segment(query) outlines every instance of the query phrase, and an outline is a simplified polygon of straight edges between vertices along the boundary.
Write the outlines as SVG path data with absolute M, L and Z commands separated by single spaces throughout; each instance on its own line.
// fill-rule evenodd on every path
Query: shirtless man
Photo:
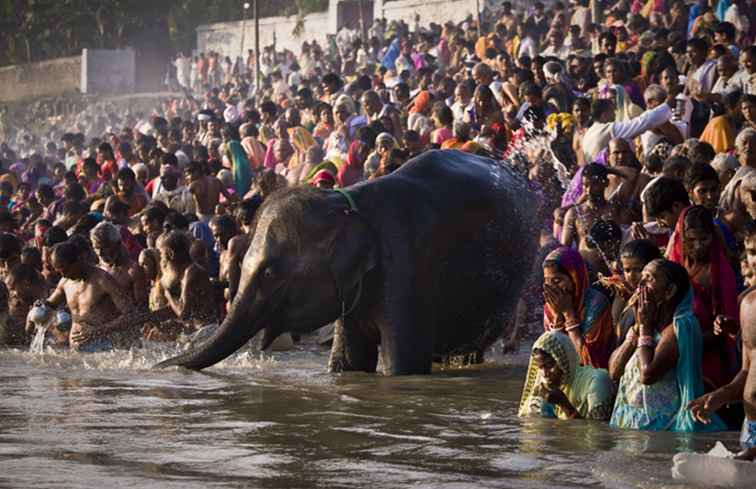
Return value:
M 8 320 L 5 325 L 4 338 L 0 338 L 0 343 L 7 345 L 20 346 L 27 346 L 31 338 L 26 327 L 27 316 L 34 303 L 47 297 L 49 290 L 44 279 L 38 271 L 29 265 L 19 264 L 11 269 L 5 279 L 5 286 L 8 292 Z
M 577 242 L 577 248 L 592 270 L 602 270 L 606 267 L 598 250 L 588 245 L 588 238 L 589 232 L 594 223 L 599 220 L 617 222 L 618 208 L 605 199 L 605 193 L 608 183 L 608 172 L 605 166 L 594 163 L 585 166 L 582 174 L 583 196 L 580 202 L 568 210 L 564 219 L 564 224 L 560 241 L 563 246 L 572 246 Z
M 229 193 L 224 187 L 218 178 L 206 174 L 203 164 L 195 161 L 190 164 L 186 171 L 187 180 L 189 181 L 189 191 L 192 195 L 195 204 L 196 214 L 201 221 L 208 223 L 214 212 L 222 194 L 228 200 L 238 200 L 236 196 Z
M 756 460 L 756 290 L 752 286 L 745 294 L 740 305 L 740 321 L 742 336 L 742 365 L 741 369 L 732 381 L 728 384 L 691 402 L 688 407 L 696 419 L 705 423 L 709 422 L 711 414 L 727 404 L 742 401 L 744 405 L 746 417 L 741 435 L 741 443 L 742 451 L 734 458 L 742 460 Z M 745 250 L 750 268 L 756 267 L 756 227 L 752 223 L 745 229 Z M 733 328 L 722 327 L 723 333 Z
M 148 303 L 148 285 L 141 268 L 130 256 L 123 245 L 119 228 L 110 223 L 105 221 L 95 226 L 90 233 L 90 238 L 93 248 L 99 259 L 100 267 L 110 273 L 122 289 L 129 292 L 132 300 L 138 308 L 144 308 Z
M 228 214 L 214 216 L 210 223 L 210 227 L 215 241 L 217 251 L 220 251 L 219 263 L 220 261 L 219 272 L 219 281 L 225 284 L 228 280 L 228 267 L 230 259 L 229 254 L 229 243 L 238 233 L 238 229 L 235 220 Z
M 257 210 L 262 202 L 262 198 L 258 196 L 242 200 L 236 212 L 236 218 L 241 227 L 241 233 L 230 239 L 228 243 L 228 249 L 225 255 L 225 264 L 222 257 L 221 261 L 221 276 L 228 284 L 224 296 L 230 306 L 237 291 L 241 274 L 241 266 L 245 255 L 250 245 L 252 236 L 253 228 L 252 228 Z
M 188 323 L 192 330 L 196 330 L 210 323 L 218 321 L 219 313 L 212 285 L 206 270 L 192 261 L 191 252 L 192 239 L 187 233 L 180 231 L 171 231 L 164 234 L 158 239 L 157 246 L 161 256 L 160 269 L 160 282 L 166 300 L 172 310 L 179 319 Z
M 113 335 L 122 331 L 126 323 L 118 319 L 133 312 L 133 303 L 114 278 L 107 272 L 81 259 L 81 251 L 74 243 L 65 242 L 56 245 L 52 253 L 52 265 L 62 277 L 58 285 L 46 302 L 49 307 L 56 309 L 66 303 L 72 315 L 72 328 L 70 334 L 70 346 L 78 351 L 91 352 L 113 348 Z
M 639 197 L 642 190 L 651 179 L 641 172 L 641 166 L 634 157 L 630 145 L 625 139 L 615 138 L 609 141 L 608 152 L 608 161 L 611 171 L 608 177 L 609 184 L 605 192 L 605 196 L 607 200 L 619 206 L 619 215 L 621 220 L 617 223 L 627 225 L 642 218 L 642 211 Z
M 148 202 L 147 197 L 143 190 L 139 189 L 134 172 L 129 168 L 123 168 L 118 171 L 116 183 L 116 195 L 124 204 L 128 205 L 128 216 L 130 217 L 142 211 Z

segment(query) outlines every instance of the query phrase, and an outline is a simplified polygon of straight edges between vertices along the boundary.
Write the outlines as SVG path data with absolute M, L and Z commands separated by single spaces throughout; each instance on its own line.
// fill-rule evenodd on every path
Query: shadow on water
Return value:
M 251 351 L 235 355 L 217 367 L 201 373 L 178 370 L 152 371 L 149 366 L 173 353 L 157 349 L 83 356 L 49 352 L 39 357 L 13 351 L 0 351 L 0 487 L 183 487 L 337 488 L 348 487 L 394 488 L 404 485 L 425 488 L 484 488 L 677 487 L 670 477 L 671 455 L 682 449 L 707 450 L 717 438 L 712 436 L 683 437 L 665 434 L 619 433 L 597 423 L 518 419 L 515 415 L 525 369 L 496 363 L 477 368 L 437 371 L 430 376 L 392 378 L 353 373 L 332 376 L 324 372 L 328 354 L 315 348 L 266 356 Z M 726 434 L 725 439 L 732 446 L 737 434 Z

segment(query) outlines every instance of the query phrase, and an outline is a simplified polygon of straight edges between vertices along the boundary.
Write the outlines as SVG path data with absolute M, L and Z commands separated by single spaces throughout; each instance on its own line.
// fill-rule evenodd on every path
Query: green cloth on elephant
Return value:
M 580 358 L 568 336 L 561 331 L 550 331 L 541 335 L 533 345 L 532 351 L 540 350 L 549 354 L 563 373 L 561 390 L 583 419 L 608 420 L 611 414 L 614 398 L 614 385 L 606 370 L 587 366 L 580 366 Z M 567 419 L 567 415 L 560 407 L 547 404 L 536 392 L 543 381 L 541 371 L 535 363 L 532 354 L 530 360 L 519 408 L 518 416 L 540 415 L 548 417 L 556 416 L 561 419 Z
M 249 191 L 252 179 L 252 170 L 244 149 L 240 142 L 236 140 L 229 140 L 226 145 L 227 155 L 229 160 L 232 164 L 232 171 L 235 191 L 236 195 L 243 196 Z
M 616 401 L 610 422 L 611 426 L 616 428 L 653 431 L 694 432 L 727 430 L 726 426 L 719 417 L 713 415 L 710 424 L 704 424 L 695 420 L 687 407 L 690 402 L 704 394 L 702 363 L 702 334 L 697 320 L 693 313 L 693 291 L 691 287 L 686 296 L 676 308 L 673 318 L 673 325 L 677 343 L 678 359 L 675 367 L 654 384 L 646 385 L 641 382 L 639 359 L 636 350 L 628 362 L 620 382 Z

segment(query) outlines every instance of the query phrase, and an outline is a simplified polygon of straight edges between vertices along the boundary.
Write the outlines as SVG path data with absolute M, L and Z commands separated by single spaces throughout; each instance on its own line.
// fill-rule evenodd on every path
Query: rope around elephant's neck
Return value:
M 346 200 L 349 205 L 350 209 L 350 211 L 355 212 L 359 212 L 359 211 L 353 198 L 349 193 L 347 190 L 338 188 L 332 190 L 342 195 Z

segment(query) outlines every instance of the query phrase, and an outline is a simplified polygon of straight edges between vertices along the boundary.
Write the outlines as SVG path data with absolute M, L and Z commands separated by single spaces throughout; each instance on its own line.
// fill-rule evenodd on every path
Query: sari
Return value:
M 735 136 L 734 129 L 726 116 L 718 116 L 711 119 L 707 124 L 699 139 L 710 144 L 714 149 L 716 153 L 726 153 L 734 148 Z
M 242 196 L 246 194 L 250 187 L 252 178 L 252 170 L 244 149 L 239 141 L 235 140 L 230 140 L 226 145 L 228 159 L 232 165 L 232 172 L 236 194 Z
M 713 331 L 715 317 L 720 314 L 733 318 L 738 318 L 737 287 L 735 274 L 727 258 L 722 240 L 714 225 L 715 233 L 710 252 L 710 285 L 708 289 L 691 279 L 693 294 L 692 310 L 696 317 L 702 334 Z M 721 335 L 722 348 L 704 350 L 702 359 L 703 367 L 703 377 L 707 383 L 716 388 L 726 385 L 734 377 L 739 367 L 736 341 L 725 335 Z M 681 213 L 667 250 L 667 258 L 685 267 L 686 258 L 683 251 L 684 221 L 690 206 Z
M 355 140 L 350 145 L 346 161 L 339 170 L 337 176 L 338 185 L 343 188 L 355 184 L 363 179 L 363 166 L 366 156 L 365 152 L 370 149 L 361 140 Z
M 241 144 L 246 153 L 252 169 L 255 170 L 259 170 L 263 168 L 266 154 L 266 149 L 258 140 L 250 136 L 242 139 Z
M 561 390 L 583 419 L 606 421 L 610 418 L 614 402 L 614 385 L 606 370 L 579 365 L 579 357 L 569 337 L 561 332 L 545 332 L 534 343 L 532 350 L 543 350 L 551 356 L 563 373 Z M 567 414 L 559 407 L 547 403 L 535 392 L 544 380 L 531 355 L 519 408 L 518 416 L 526 416 L 537 415 L 567 419 Z
M 704 394 L 701 363 L 702 335 L 692 308 L 693 300 L 693 292 L 691 288 L 676 309 L 673 318 L 673 327 L 677 343 L 678 357 L 676 366 L 655 384 L 645 385 L 641 382 L 640 363 L 636 350 L 628 362 L 620 382 L 616 400 L 609 425 L 615 428 L 651 431 L 694 432 L 727 430 L 726 426 L 718 416 L 712 416 L 710 424 L 704 424 L 695 420 L 687 407 L 690 402 Z
M 578 352 L 581 360 L 581 364 L 601 368 L 607 368 L 610 356 L 615 346 L 616 340 L 611 318 L 611 305 L 607 298 L 600 292 L 590 287 L 588 269 L 581 255 L 576 249 L 563 246 L 550 253 L 546 258 L 545 262 L 555 262 L 570 276 L 573 286 L 573 300 L 580 323 L 580 329 L 584 342 L 582 351 Z M 557 327 L 557 316 L 547 302 L 544 306 L 544 329 L 549 332 Z

